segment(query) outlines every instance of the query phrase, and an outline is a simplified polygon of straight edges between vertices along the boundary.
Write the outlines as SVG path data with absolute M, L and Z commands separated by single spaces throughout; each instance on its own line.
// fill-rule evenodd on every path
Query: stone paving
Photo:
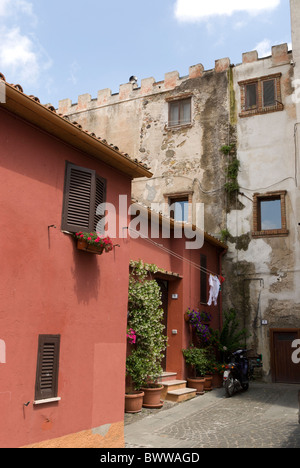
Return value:
M 125 440 L 127 448 L 251 448 L 300 448 L 300 425 L 298 421 L 299 408 L 298 403 L 298 385 L 267 384 L 255 382 L 251 383 L 249 391 L 235 394 L 232 398 L 224 398 L 224 389 L 218 389 L 189 401 L 177 404 L 166 402 L 162 410 L 147 410 L 137 415 L 125 415 Z

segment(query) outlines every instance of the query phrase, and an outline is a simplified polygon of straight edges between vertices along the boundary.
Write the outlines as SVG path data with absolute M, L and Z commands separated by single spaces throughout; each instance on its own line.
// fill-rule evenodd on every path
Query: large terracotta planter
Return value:
M 140 391 L 136 391 L 131 393 L 125 394 L 125 412 L 128 413 L 136 413 L 141 412 L 142 408 L 144 393 L 145 392 Z
M 203 376 L 203 378 L 199 377 L 200 378 L 187 378 L 188 386 L 190 388 L 192 388 L 196 389 L 196 394 L 201 395 L 205 394 L 204 393 L 205 380 Z
M 223 374 L 217 373 L 215 374 L 213 374 L 212 384 L 212 388 L 222 388 L 223 386 Z
M 164 402 L 161 399 L 161 393 L 163 389 L 163 386 L 158 386 L 154 387 L 144 387 L 140 389 L 144 392 L 143 407 L 146 408 L 160 408 L 162 407 Z
M 211 391 L 212 389 L 212 379 L 213 379 L 211 375 L 207 375 L 206 377 L 205 375 L 205 380 L 204 391 Z

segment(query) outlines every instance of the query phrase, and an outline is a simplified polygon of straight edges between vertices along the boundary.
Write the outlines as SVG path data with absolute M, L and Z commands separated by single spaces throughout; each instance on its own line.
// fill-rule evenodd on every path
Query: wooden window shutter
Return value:
M 97 231 L 97 225 L 101 220 L 104 216 L 104 212 L 103 214 L 97 214 L 97 209 L 100 204 L 104 204 L 106 201 L 106 180 L 96 175 L 96 181 L 95 196 L 94 217 L 94 231 Z M 104 235 L 104 227 L 103 225 L 103 230 L 100 229 L 100 233 Z
M 200 262 L 201 266 L 200 279 L 200 301 L 203 305 L 207 303 L 207 270 L 206 272 L 207 266 L 207 258 L 205 255 L 201 255 Z
M 37 400 L 47 399 L 57 397 L 58 377 L 59 358 L 60 340 L 60 335 L 39 335 L 37 367 L 36 377 L 35 398 Z
M 105 202 L 106 194 L 106 181 L 98 176 L 93 170 L 76 166 L 70 163 L 67 163 L 66 171 L 62 223 L 62 230 L 73 232 L 82 231 L 87 232 L 94 231 L 99 220 L 96 215 L 97 206 L 101 203 Z

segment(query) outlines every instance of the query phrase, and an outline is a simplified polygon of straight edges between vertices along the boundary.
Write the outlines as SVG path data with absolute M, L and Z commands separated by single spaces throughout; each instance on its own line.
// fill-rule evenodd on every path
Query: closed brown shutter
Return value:
M 99 220 L 96 216 L 96 211 L 99 203 L 105 203 L 106 187 L 106 181 L 95 174 L 95 171 L 89 169 L 76 166 L 67 162 L 64 195 L 62 223 L 62 229 L 71 232 L 83 231 L 85 232 L 94 231 Z
M 35 399 L 38 400 L 57 397 L 58 376 L 59 358 L 60 339 L 60 335 L 39 335 L 37 367 L 36 378 Z
M 106 199 L 106 180 L 98 176 L 96 176 L 96 187 L 95 200 L 94 227 L 94 231 L 96 231 L 98 222 L 104 217 L 104 211 L 102 216 L 102 214 L 97 214 L 97 209 L 99 205 L 105 203 Z M 101 228 L 100 230 L 101 234 L 104 234 L 104 225 L 101 233 Z M 99 224 L 98 229 L 100 226 Z
M 207 258 L 205 255 L 201 255 L 200 258 L 201 265 L 200 282 L 200 301 L 203 305 L 207 303 L 207 270 L 206 272 L 207 266 Z

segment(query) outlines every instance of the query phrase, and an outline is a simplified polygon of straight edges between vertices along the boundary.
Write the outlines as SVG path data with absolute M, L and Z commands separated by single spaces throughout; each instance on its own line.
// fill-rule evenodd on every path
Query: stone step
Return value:
M 176 378 L 177 373 L 175 372 L 163 372 L 161 376 L 158 378 L 158 382 L 162 383 L 162 382 L 170 380 L 174 380 L 174 378 Z
M 198 390 L 191 388 L 181 388 L 174 390 L 170 390 L 167 394 L 165 399 L 168 401 L 175 402 L 177 403 L 189 400 L 195 397 L 196 397 L 196 391 Z
M 161 398 L 164 400 L 169 391 L 174 390 L 182 389 L 186 388 L 187 381 L 185 380 L 181 380 L 175 379 L 177 380 L 169 380 L 162 382 L 163 387 L 164 387 L 161 394 Z

